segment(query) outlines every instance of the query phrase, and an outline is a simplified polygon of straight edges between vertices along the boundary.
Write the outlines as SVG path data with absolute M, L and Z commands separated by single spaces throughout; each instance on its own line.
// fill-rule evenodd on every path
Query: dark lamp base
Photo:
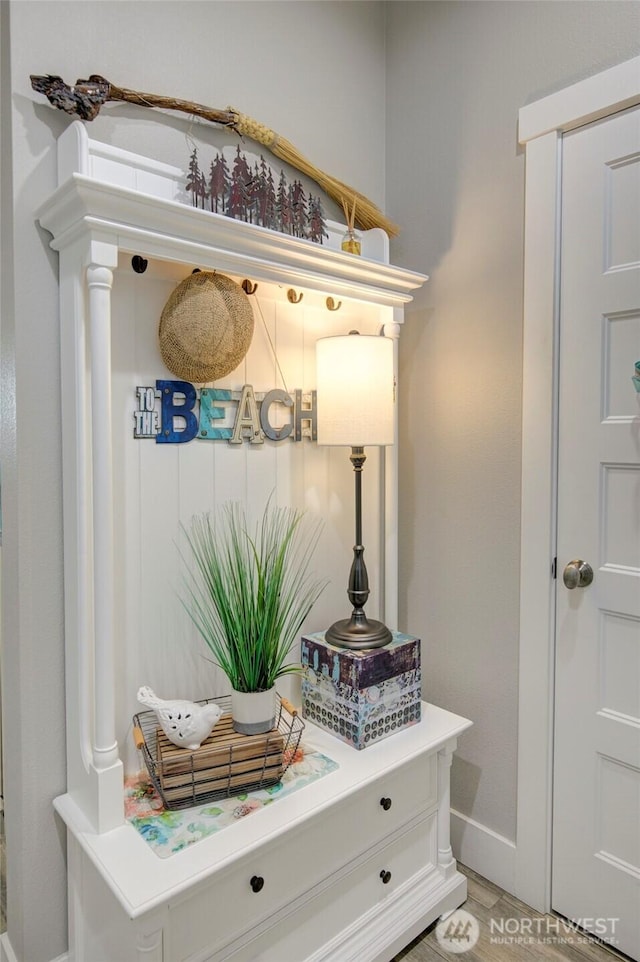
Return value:
M 392 642 L 392 632 L 382 623 L 375 620 L 362 619 L 356 620 L 352 618 L 336 622 L 326 631 L 325 641 L 338 647 L 354 650 L 366 650 L 382 647 Z

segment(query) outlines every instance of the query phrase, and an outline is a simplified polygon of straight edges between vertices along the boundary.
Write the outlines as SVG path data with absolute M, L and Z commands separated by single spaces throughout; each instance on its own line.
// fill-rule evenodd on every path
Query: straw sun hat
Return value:
M 162 357 L 168 369 L 180 378 L 193 383 L 204 383 L 222 378 L 238 366 L 246 354 L 251 342 L 254 326 L 254 315 L 249 299 L 241 287 L 230 278 L 214 271 L 197 271 L 181 282 L 171 294 L 162 312 L 159 328 L 159 338 Z

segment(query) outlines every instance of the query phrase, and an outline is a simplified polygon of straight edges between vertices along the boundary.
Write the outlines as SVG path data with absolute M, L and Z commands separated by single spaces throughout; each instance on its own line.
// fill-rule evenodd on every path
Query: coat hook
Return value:
M 192 275 L 195 274 L 202 272 L 200 268 L 194 268 L 192 271 Z
M 330 296 L 326 298 L 326 306 L 329 311 L 335 311 L 339 310 L 342 304 L 342 301 L 335 301 L 333 297 Z
M 146 270 L 148 266 L 148 260 L 139 255 L 133 255 L 131 262 L 132 268 L 135 272 L 139 274 L 143 274 Z
M 295 304 L 299 303 L 303 298 L 303 293 L 297 293 L 293 288 L 289 288 L 287 292 L 287 297 L 290 303 Z
M 259 284 L 255 283 L 248 279 L 244 279 L 241 284 L 242 288 L 247 295 L 251 295 L 254 294 Z

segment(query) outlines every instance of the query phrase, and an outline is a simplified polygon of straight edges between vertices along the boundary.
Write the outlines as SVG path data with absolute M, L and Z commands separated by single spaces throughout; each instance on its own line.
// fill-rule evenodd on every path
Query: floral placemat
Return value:
M 338 763 L 318 752 L 306 751 L 302 745 L 297 751 L 293 761 L 276 785 L 226 798 L 221 798 L 203 805 L 175 811 L 165 809 L 161 799 L 145 773 L 125 779 L 125 816 L 159 857 L 165 858 L 210 835 L 224 829 L 250 814 L 287 796 L 337 769 Z

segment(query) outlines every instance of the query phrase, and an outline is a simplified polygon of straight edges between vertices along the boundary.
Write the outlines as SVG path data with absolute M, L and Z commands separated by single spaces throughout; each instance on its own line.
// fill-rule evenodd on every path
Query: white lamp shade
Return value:
M 382 336 L 353 334 L 321 338 L 316 345 L 317 379 L 317 439 L 319 444 L 360 447 L 368 445 L 390 445 L 394 443 L 394 377 L 393 340 Z

